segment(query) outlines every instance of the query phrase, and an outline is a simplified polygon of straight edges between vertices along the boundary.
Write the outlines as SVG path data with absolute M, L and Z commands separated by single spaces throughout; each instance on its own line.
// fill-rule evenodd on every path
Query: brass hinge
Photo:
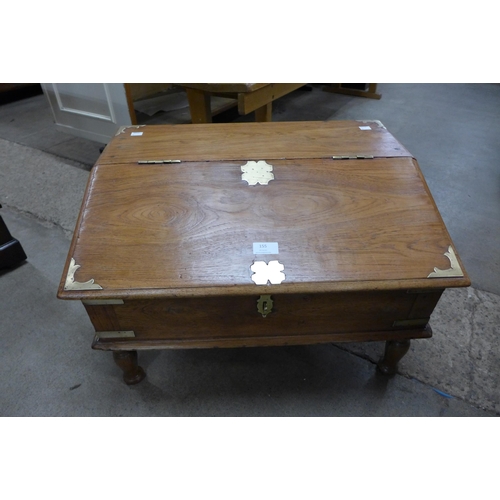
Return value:
M 140 160 L 136 163 L 141 164 L 164 164 L 181 163 L 181 160 Z
M 331 158 L 335 160 L 342 159 L 340 160 L 353 159 L 372 159 L 375 157 L 372 155 L 353 155 L 351 156 L 347 155 L 336 155 Z

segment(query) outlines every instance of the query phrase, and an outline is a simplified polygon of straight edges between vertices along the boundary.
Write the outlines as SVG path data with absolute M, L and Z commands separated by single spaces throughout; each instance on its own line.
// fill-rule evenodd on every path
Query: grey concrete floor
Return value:
M 141 385 L 126 387 L 109 353 L 91 351 L 93 329 L 81 304 L 56 300 L 56 292 L 90 168 L 98 158 L 101 145 L 56 131 L 46 98 L 42 95 L 0 106 L 0 214 L 26 251 L 29 260 L 17 268 L 0 273 L 0 416 L 500 416 L 500 251 L 500 84 L 380 84 L 381 101 L 322 92 L 322 85 L 312 85 L 310 91 L 298 90 L 274 103 L 273 121 L 310 120 L 378 119 L 415 155 L 472 281 L 471 288 L 446 291 L 431 319 L 434 338 L 413 342 L 395 377 L 388 379 L 376 373 L 374 363 L 383 352 L 383 343 L 350 344 L 273 348 L 140 352 L 141 364 L 149 374 Z M 153 117 L 137 111 L 142 123 L 188 123 L 189 113 L 184 95 L 175 95 Z M 225 115 L 220 120 L 248 121 L 253 118 Z

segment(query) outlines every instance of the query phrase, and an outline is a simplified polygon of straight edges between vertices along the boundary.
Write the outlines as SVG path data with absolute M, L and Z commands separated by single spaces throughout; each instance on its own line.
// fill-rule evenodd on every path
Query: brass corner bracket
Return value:
M 429 274 L 428 278 L 454 277 L 463 277 L 464 275 L 452 246 L 450 245 L 447 252 L 443 253 L 450 261 L 451 268 L 444 270 L 434 267 L 434 271 Z
M 82 266 L 76 264 L 75 260 L 71 257 L 70 265 L 68 271 L 64 288 L 64 290 L 81 290 L 102 289 L 102 287 L 94 282 L 94 279 L 90 279 L 89 281 L 85 282 L 79 282 L 75 281 L 74 276 L 75 272 Z

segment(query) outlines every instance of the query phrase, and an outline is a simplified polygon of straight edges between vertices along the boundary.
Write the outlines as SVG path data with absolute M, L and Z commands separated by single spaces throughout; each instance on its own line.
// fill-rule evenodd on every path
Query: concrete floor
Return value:
M 378 119 L 416 156 L 472 282 L 471 288 L 446 291 L 431 319 L 434 338 L 413 342 L 395 377 L 388 379 L 376 373 L 374 364 L 383 351 L 383 343 L 326 345 L 301 347 L 141 352 L 139 361 L 149 375 L 140 385 L 127 387 L 108 353 L 91 351 L 93 329 L 81 304 L 56 300 L 56 292 L 90 168 L 98 158 L 101 145 L 56 131 L 48 104 L 43 94 L 0 106 L 0 212 L 14 237 L 22 243 L 29 261 L 14 269 L 0 273 L 0 416 L 500 416 L 500 168 L 500 84 L 380 84 L 381 101 L 322 92 L 322 85 L 312 85 L 309 90 L 298 90 L 274 103 L 273 121 L 363 119 Z M 153 117 L 139 112 L 141 123 L 189 123 L 186 97 L 175 95 Z M 221 120 L 247 121 L 252 118 L 224 115 Z

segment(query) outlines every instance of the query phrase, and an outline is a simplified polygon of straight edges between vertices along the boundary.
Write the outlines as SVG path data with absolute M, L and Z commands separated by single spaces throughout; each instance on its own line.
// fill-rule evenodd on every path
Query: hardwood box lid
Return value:
M 330 158 L 334 155 L 388 157 L 412 156 L 410 152 L 391 135 L 379 121 L 370 120 L 364 121 L 286 122 L 211 124 L 196 124 L 122 127 L 105 149 L 99 160 L 100 165 L 163 159 L 193 161 L 305 158 Z
M 324 292 L 390 289 L 425 289 L 468 286 L 470 282 L 458 257 L 456 263 L 459 269 L 454 276 L 428 278 L 435 269 L 449 269 L 451 260 L 445 254 L 453 244 L 414 158 L 382 127 L 360 132 L 378 133 L 384 146 L 377 146 L 377 140 L 363 139 L 360 147 L 372 147 L 372 151 L 395 147 L 395 156 L 366 159 L 332 159 L 345 143 L 350 154 L 356 155 L 353 139 L 361 122 L 336 122 L 336 129 L 327 122 L 294 124 L 254 123 L 225 125 L 218 130 L 226 136 L 226 142 L 209 143 L 207 161 L 194 160 L 201 155 L 200 143 L 189 148 L 201 125 L 143 127 L 144 136 L 116 136 L 91 173 L 58 294 L 59 298 L 78 299 L 166 297 L 246 294 Z M 280 284 L 254 285 L 251 267 L 254 262 L 277 260 L 284 265 L 285 280 Z M 242 177 L 241 167 L 248 160 L 265 160 L 273 166 L 274 179 L 267 185 L 249 185 Z M 161 147 L 160 136 L 165 143 L 164 151 L 184 151 L 179 164 L 137 164 L 149 152 Z M 257 242 L 278 243 L 277 254 L 255 255 L 253 245 Z M 301 129 L 309 130 L 308 140 L 295 145 L 291 159 L 282 144 L 291 145 Z M 327 155 L 329 133 L 334 137 L 331 148 L 333 155 Z M 72 283 L 86 283 L 87 289 L 76 289 Z M 234 159 L 216 159 L 217 151 Z M 319 143 L 316 157 L 310 143 Z M 235 135 L 243 153 L 234 144 Z M 147 136 L 154 144 L 147 147 Z M 270 156 L 261 156 L 256 153 L 268 152 Z M 263 135 L 260 125 L 270 133 Z M 136 140 L 136 149 L 129 145 Z

